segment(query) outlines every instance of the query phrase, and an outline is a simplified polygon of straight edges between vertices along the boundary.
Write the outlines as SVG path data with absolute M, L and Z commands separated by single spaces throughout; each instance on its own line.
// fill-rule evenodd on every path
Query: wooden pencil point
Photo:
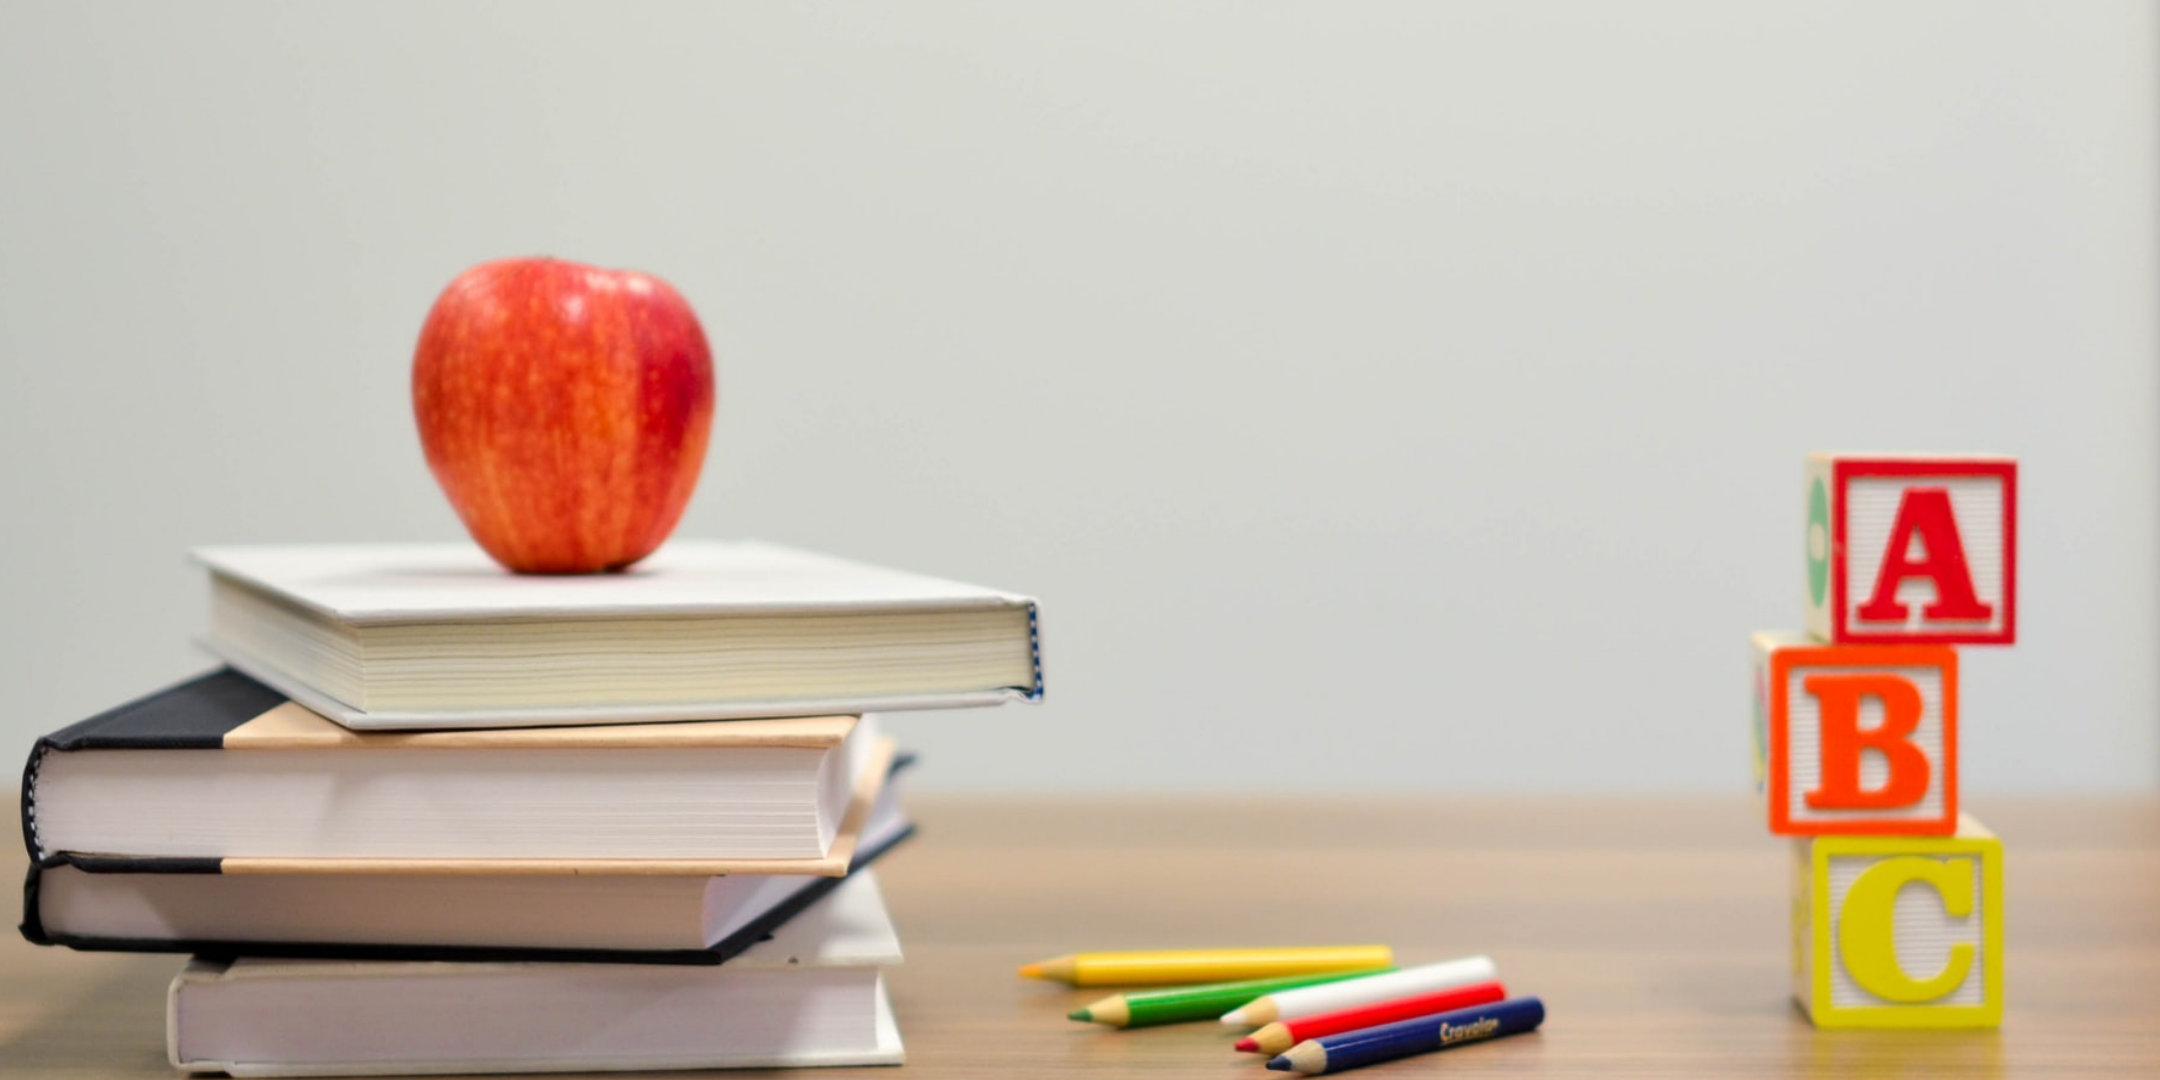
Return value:
M 1068 1019 L 1076 1021 L 1091 1022 L 1095 1019 L 1090 1010 L 1086 1008 L 1072 1010 L 1068 1015 Z
M 1120 1028 L 1130 1026 L 1135 1017 L 1128 998 L 1123 995 L 1114 995 L 1091 1004 L 1088 1008 L 1093 1022 Z
M 1291 1036 L 1285 1023 L 1278 1021 L 1262 1027 L 1238 1043 L 1239 1049 L 1271 1056 L 1282 1053 L 1292 1047 L 1299 1040 Z
M 1328 1053 L 1316 1042 L 1306 1040 L 1269 1060 L 1267 1067 L 1272 1070 L 1289 1071 L 1310 1075 L 1326 1071 Z
M 1018 969 L 1022 977 L 1064 982 L 1069 984 L 1076 983 L 1077 963 L 1074 957 L 1067 955 L 1023 965 Z

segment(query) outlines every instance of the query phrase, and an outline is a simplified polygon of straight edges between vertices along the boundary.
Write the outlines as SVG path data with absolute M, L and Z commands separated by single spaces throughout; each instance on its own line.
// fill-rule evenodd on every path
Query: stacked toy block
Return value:
M 2002 848 L 1999 840 L 1960 808 L 1959 645 L 2010 645 L 2015 639 L 2016 462 L 2011 458 L 1815 454 L 1807 466 L 1807 602 L 1804 632 L 1754 635 L 1757 774 L 1772 833 L 1793 838 L 1793 967 L 1795 1000 L 1820 1027 L 1995 1027 L 2002 1012 Z

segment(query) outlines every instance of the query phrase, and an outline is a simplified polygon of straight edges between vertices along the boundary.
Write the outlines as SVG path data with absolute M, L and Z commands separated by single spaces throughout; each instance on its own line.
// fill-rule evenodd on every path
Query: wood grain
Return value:
M 1391 943 L 1408 964 L 1480 951 L 1495 956 L 1511 989 L 1545 997 L 1552 1015 L 1542 1032 L 1365 1070 L 1360 1076 L 1687 1077 L 2121 1077 L 2153 1074 L 2160 1061 L 2160 800 L 1978 803 L 1973 809 L 2007 844 L 2008 1010 L 2001 1032 L 1815 1032 L 1789 1004 L 1786 844 L 1763 834 L 1759 807 L 1745 800 L 1356 801 L 915 799 L 923 835 L 880 868 L 909 959 L 891 978 L 913 1077 L 1266 1076 L 1254 1060 L 1231 1052 L 1232 1033 L 1211 1024 L 1119 1031 L 1066 1021 L 1064 1012 L 1102 994 L 1017 979 L 1016 964 L 1072 950 L 1325 942 L 1348 934 Z M 15 939 L 0 945 L 0 1072 L 12 1078 L 171 1077 L 163 1061 L 163 990 L 180 959 L 37 949 Z

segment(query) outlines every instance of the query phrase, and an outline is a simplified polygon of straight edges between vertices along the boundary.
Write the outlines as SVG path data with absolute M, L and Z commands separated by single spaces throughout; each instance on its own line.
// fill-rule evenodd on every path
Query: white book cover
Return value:
M 168 994 L 168 1050 L 173 1066 L 187 1072 L 224 1072 L 236 1076 L 313 1076 L 593 1071 L 899 1064 L 904 1054 L 879 969 L 901 961 L 900 946 L 873 872 L 865 870 L 744 954 L 720 967 L 531 963 L 376 962 L 250 959 L 192 962 L 175 979 Z
M 1025 596 L 875 566 L 764 542 L 676 539 L 624 572 L 584 575 L 521 575 L 506 571 L 471 543 L 395 543 L 208 546 L 194 550 L 194 557 L 213 572 L 233 577 L 346 624 L 400 623 L 544 617 L 740 614 L 816 611 L 845 612 L 877 608 L 951 608 L 1023 606 L 1033 602 Z
M 193 553 L 212 574 L 211 626 L 202 644 L 225 661 L 310 708 L 354 729 L 475 728 L 807 715 L 988 705 L 1040 698 L 1042 687 L 1039 612 L 1033 598 L 759 542 L 676 539 L 627 572 L 537 577 L 506 572 L 470 543 L 214 546 Z

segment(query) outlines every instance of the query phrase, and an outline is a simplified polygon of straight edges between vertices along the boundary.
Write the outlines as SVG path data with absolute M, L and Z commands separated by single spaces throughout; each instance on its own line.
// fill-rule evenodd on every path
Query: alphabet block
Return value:
M 1941 645 L 1823 645 L 1798 634 L 1758 633 L 1753 637 L 1762 780 L 1771 832 L 1782 835 L 1950 835 L 1958 820 L 1957 701 L 1957 653 Z
M 1807 632 L 1822 640 L 1842 643 L 2012 644 L 2015 639 L 2016 462 L 2014 458 L 1852 455 L 1816 453 L 1807 458 Z
M 1793 957 L 1794 999 L 1816 1026 L 1828 1028 L 1992 1028 L 2000 1025 L 2003 1003 L 2003 942 L 2002 847 L 1999 839 L 1967 815 L 1954 836 L 1935 838 L 1879 837 L 1824 837 L 1795 841 Z

